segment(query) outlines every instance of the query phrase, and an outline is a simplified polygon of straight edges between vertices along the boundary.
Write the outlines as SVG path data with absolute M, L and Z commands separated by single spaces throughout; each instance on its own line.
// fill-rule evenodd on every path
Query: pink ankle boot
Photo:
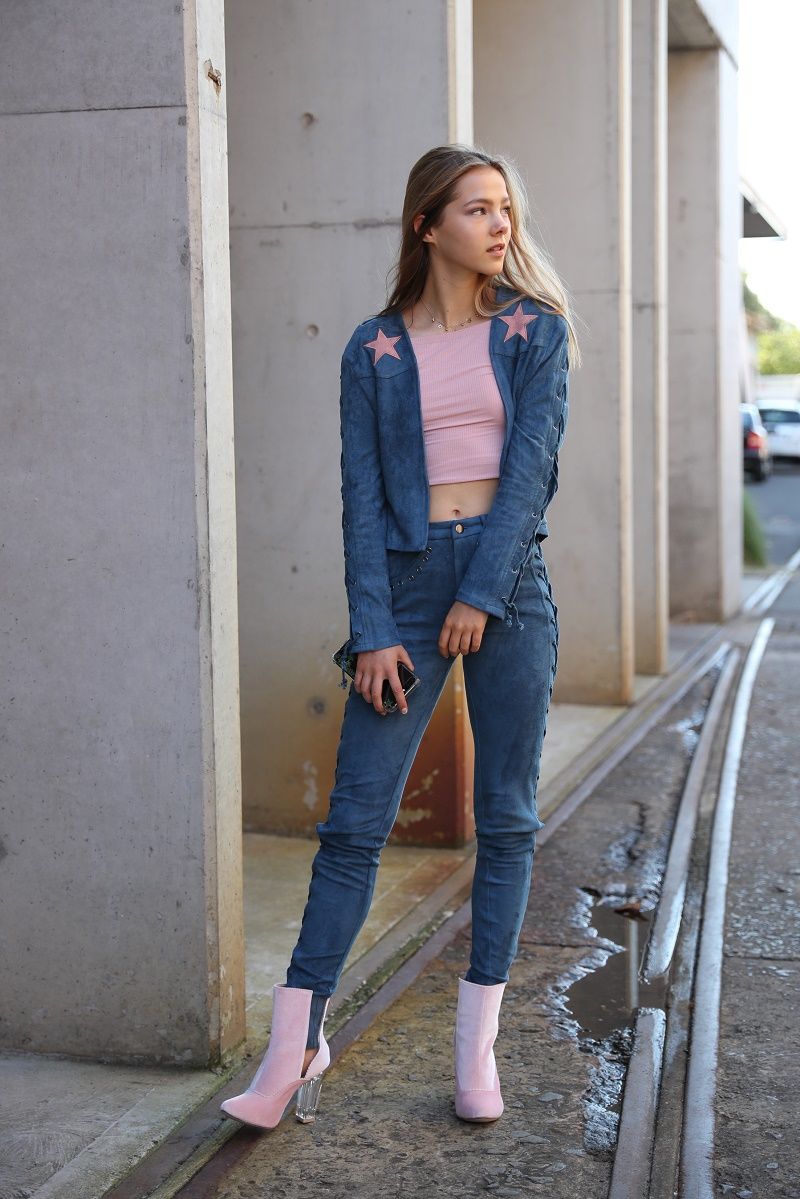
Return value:
M 276 984 L 273 988 L 273 1011 L 271 1033 L 267 1051 L 250 1085 L 245 1092 L 223 1102 L 220 1107 L 224 1113 L 243 1122 L 267 1129 L 274 1128 L 279 1122 L 294 1091 L 299 1091 L 296 1106 L 296 1117 L 304 1123 L 313 1121 L 316 1115 L 323 1075 L 330 1063 L 330 1049 L 320 1029 L 320 1048 L 303 1075 L 303 1060 L 306 1049 L 312 994 L 311 990 Z M 327 1012 L 329 999 L 323 1012 L 323 1023 Z
M 498 1031 L 499 1011 L 506 983 L 484 986 L 459 978 L 458 1004 L 454 1040 L 455 1062 L 455 1109 L 458 1117 L 465 1120 L 483 1122 L 496 1120 L 504 1110 L 493 1047 Z

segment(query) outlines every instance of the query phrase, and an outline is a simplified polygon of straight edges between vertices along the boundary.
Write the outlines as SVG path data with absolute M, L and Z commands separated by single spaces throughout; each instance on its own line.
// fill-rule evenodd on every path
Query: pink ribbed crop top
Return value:
M 419 369 L 426 465 L 430 485 L 499 478 L 500 461 L 505 435 L 505 410 L 489 356 L 490 319 L 446 333 L 408 328 Z

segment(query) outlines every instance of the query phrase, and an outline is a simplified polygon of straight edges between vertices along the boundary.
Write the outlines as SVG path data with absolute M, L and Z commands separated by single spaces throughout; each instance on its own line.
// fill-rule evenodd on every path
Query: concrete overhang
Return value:
M 738 4 L 727 0 L 668 0 L 668 49 L 673 50 L 700 49 L 724 49 L 735 63 L 738 57 Z
M 743 206 L 742 238 L 770 237 L 785 240 L 787 236 L 787 230 L 785 225 L 769 208 L 750 184 L 744 179 L 740 177 L 740 189 Z

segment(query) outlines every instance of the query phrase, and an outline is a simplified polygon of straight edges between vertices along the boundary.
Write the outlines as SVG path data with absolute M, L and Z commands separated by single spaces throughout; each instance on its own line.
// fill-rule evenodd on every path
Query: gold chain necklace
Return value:
M 432 323 L 436 324 L 441 329 L 446 332 L 454 331 L 456 329 L 464 326 L 472 322 L 473 318 L 472 316 L 448 329 L 442 322 L 437 320 L 434 314 L 422 297 L 419 298 L 431 316 Z

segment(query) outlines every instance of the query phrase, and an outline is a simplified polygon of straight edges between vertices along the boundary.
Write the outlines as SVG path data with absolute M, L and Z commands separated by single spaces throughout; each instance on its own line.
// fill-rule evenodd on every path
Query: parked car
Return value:
M 758 406 L 762 422 L 768 433 L 771 452 L 774 458 L 790 458 L 800 460 L 800 401 L 791 399 L 781 400 L 759 401 Z
M 745 473 L 752 475 L 757 481 L 765 481 L 772 472 L 772 453 L 768 433 L 762 422 L 758 407 L 751 403 L 742 403 L 740 407 L 743 438 L 743 465 Z

